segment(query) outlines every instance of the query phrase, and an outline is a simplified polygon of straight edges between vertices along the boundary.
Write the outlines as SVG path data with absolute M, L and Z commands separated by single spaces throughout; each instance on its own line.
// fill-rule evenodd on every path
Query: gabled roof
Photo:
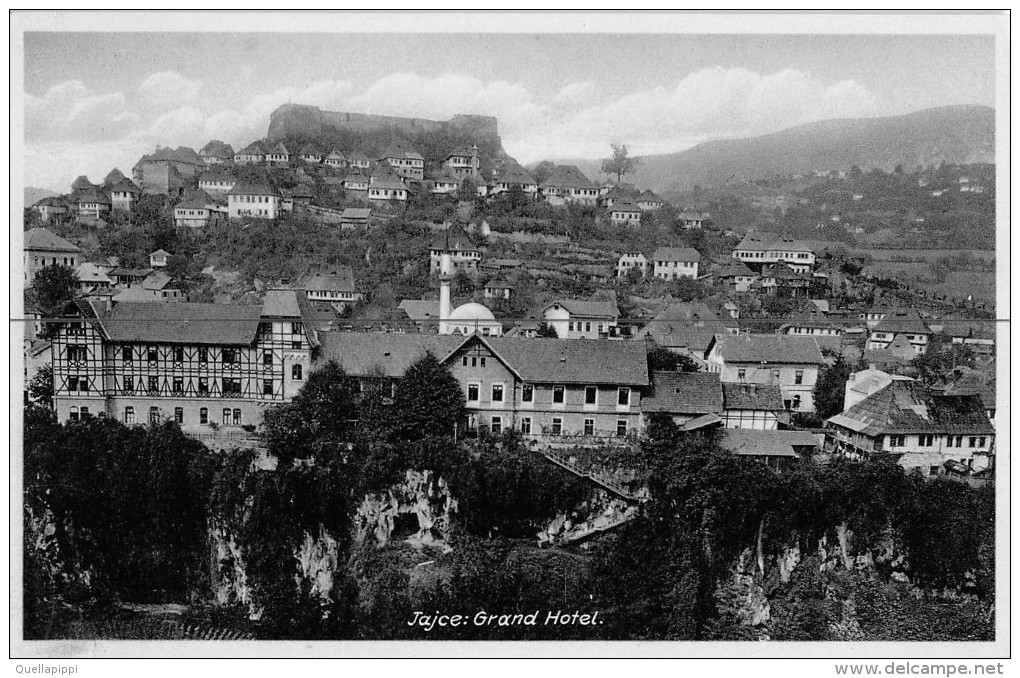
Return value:
M 630 199 L 623 199 L 615 202 L 608 209 L 609 212 L 629 212 L 639 214 L 643 212 L 640 207 Z
M 283 155 L 290 155 L 290 152 L 282 142 L 279 142 L 270 149 L 266 154 Z
M 753 232 L 746 235 L 740 243 L 735 249 L 744 250 L 786 250 L 794 252 L 813 252 L 810 247 L 788 236 L 759 232 Z M 699 214 L 697 218 L 701 218 Z
M 640 202 L 655 202 L 664 203 L 665 201 L 659 196 L 649 189 L 644 191 L 639 195 L 638 200 Z
M 356 171 L 352 171 L 345 176 L 343 180 L 344 183 L 363 183 L 368 184 L 370 180 L 369 176 Z
M 407 186 L 400 177 L 387 174 L 376 177 L 374 177 L 369 187 L 371 189 L 407 190 Z
M 665 348 L 687 350 L 703 355 L 710 345 L 716 334 L 726 334 L 729 328 L 737 327 L 736 321 L 720 315 L 702 302 L 673 302 L 665 306 L 638 334 L 638 338 L 649 337 L 659 346 Z
M 651 260 L 656 261 L 697 262 L 701 262 L 701 255 L 697 250 L 690 248 L 666 247 L 659 247 L 652 254 Z M 614 205 L 613 209 L 617 209 Z
M 278 192 L 270 186 L 266 184 L 255 184 L 242 182 L 238 181 L 229 191 L 228 195 L 260 195 L 279 196 Z
M 787 335 L 765 334 L 745 334 L 739 335 L 717 334 L 713 341 L 726 363 L 749 363 L 822 365 L 823 359 L 818 344 L 813 337 L 800 337 Z
M 720 266 L 715 272 L 716 277 L 726 277 L 749 276 L 758 275 L 753 272 L 742 262 L 738 260 L 737 259 Z
M 49 230 L 41 227 L 37 227 L 25 232 L 24 239 L 24 249 L 35 251 L 72 252 L 82 252 L 80 248 Z
M 148 162 L 176 162 L 195 165 L 204 165 L 204 163 L 199 155 L 190 147 L 181 146 L 176 148 L 166 147 L 157 149 L 151 154 L 143 155 L 140 160 L 136 163 L 136 167 L 144 164 Z
M 451 183 L 459 185 L 462 180 L 462 178 L 453 173 L 447 166 L 442 171 L 438 173 L 434 180 L 437 183 Z
M 724 406 L 726 410 L 758 410 L 780 412 L 784 410 L 783 398 L 780 386 L 776 384 L 764 384 L 732 383 L 728 382 L 722 384 Z
M 978 395 L 987 409 L 996 409 L 996 378 L 994 374 L 989 375 L 968 367 L 957 367 L 950 377 L 950 381 L 943 391 L 943 395 Z
M 75 179 L 71 186 L 72 190 L 76 192 L 86 190 L 90 190 L 94 186 L 85 175 L 81 175 Z
M 689 208 L 682 211 L 678 217 L 682 220 L 691 220 L 695 221 L 699 220 L 703 220 L 703 215 L 699 212 L 695 210 Z
M 445 156 L 446 161 L 447 160 L 452 157 L 466 157 L 470 158 L 476 151 L 474 149 L 464 146 L 466 147 L 460 147 L 452 151 Z
M 896 380 L 857 403 L 842 413 L 830 418 L 827 422 L 870 436 L 894 433 L 995 433 L 985 413 L 985 407 L 978 395 L 939 395 L 925 389 L 916 382 Z
M 416 300 L 404 299 L 397 307 L 405 313 L 409 319 L 419 321 L 439 318 L 439 304 L 438 300 Z
M 323 334 L 321 355 L 324 360 L 336 360 L 348 374 L 357 377 L 371 376 L 375 374 L 393 378 L 401 377 L 412 364 L 430 351 L 441 360 L 463 342 L 463 337 L 434 334 L 374 333 L 358 332 L 330 332 Z
M 577 166 L 571 165 L 557 165 L 552 171 L 549 176 L 541 185 L 552 187 L 570 189 L 574 188 L 581 189 L 595 189 L 599 187 L 589 180 Z
M 237 152 L 237 155 L 265 155 L 264 147 L 260 141 L 255 141 L 250 144 L 241 150 Z
M 105 193 L 95 189 L 90 189 L 79 194 L 77 201 L 78 204 L 89 203 L 110 204 L 110 200 Z
M 359 150 L 355 150 L 350 154 L 349 159 L 352 162 L 361 162 L 370 161 L 367 155 Z
M 168 275 L 161 273 L 154 273 L 142 281 L 142 289 L 158 291 L 165 289 L 170 285 L 171 279 Z
M 115 192 L 130 193 L 138 195 L 142 193 L 142 190 L 131 180 L 127 178 L 123 178 L 123 179 L 110 186 L 108 190 L 112 193 Z
M 334 291 L 355 292 L 354 278 L 352 269 L 347 266 L 338 266 L 324 273 L 319 272 L 307 277 L 300 287 L 306 291 Z
M 345 208 L 341 214 L 341 219 L 366 220 L 371 216 L 371 208 Z
M 535 179 L 521 166 L 514 164 L 510 164 L 502 169 L 498 177 L 494 177 L 493 181 L 496 183 L 518 184 L 527 185 L 537 185 Z
M 33 207 L 39 207 L 43 206 L 50 207 L 59 207 L 68 208 L 67 200 L 61 196 L 48 196 L 34 203 Z
M 430 250 L 438 250 L 450 252 L 477 252 L 478 248 L 460 225 L 452 222 L 447 228 L 440 232 L 434 237 L 430 246 Z
M 211 345 L 250 345 L 254 342 L 259 324 L 260 310 L 259 306 L 242 306 L 222 304 L 184 303 L 162 304 L 116 301 L 109 312 L 99 313 L 93 305 L 87 302 L 93 316 L 98 318 L 103 333 L 113 342 L 198 344 Z
M 300 151 L 301 156 L 321 156 L 322 154 L 321 150 L 313 144 L 306 144 Z
M 342 160 L 346 162 L 347 158 L 343 153 L 336 149 L 332 149 L 328 154 L 327 159 Z
M 931 334 L 931 330 L 921 318 L 919 314 L 916 310 L 911 309 L 904 311 L 899 311 L 886 314 L 872 330 L 874 332 L 904 333 L 911 334 Z
M 151 257 L 158 257 L 162 256 L 163 257 L 172 256 L 171 253 L 164 250 L 161 248 L 148 254 Z
M 792 268 L 788 263 L 782 261 L 772 265 L 763 265 L 761 277 L 766 278 L 774 278 L 778 280 L 803 280 L 807 281 L 811 279 L 810 275 L 806 273 L 799 273 Z
M 592 301 L 568 299 L 559 299 L 547 305 L 542 309 L 543 313 L 550 308 L 560 306 L 566 309 L 572 316 L 586 318 L 610 318 L 615 319 L 619 317 L 619 310 L 615 301 L 604 301 L 596 300 Z
M 214 199 L 205 191 L 201 189 L 197 189 L 189 194 L 180 202 L 175 206 L 175 209 L 205 209 L 211 204 L 215 203 Z
M 642 412 L 665 412 L 677 414 L 694 414 L 719 413 L 723 411 L 724 402 L 719 373 L 662 371 L 653 371 L 651 375 L 651 389 L 642 399 Z
M 261 316 L 273 318 L 302 318 L 302 312 L 300 300 L 304 295 L 294 289 L 278 288 L 268 289 L 263 301 Z

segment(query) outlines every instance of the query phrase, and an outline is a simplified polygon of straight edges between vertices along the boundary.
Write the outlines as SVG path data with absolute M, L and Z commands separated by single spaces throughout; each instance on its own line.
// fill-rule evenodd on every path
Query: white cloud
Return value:
M 198 94 L 202 87 L 202 83 L 197 80 L 193 80 L 172 71 L 156 72 L 146 78 L 139 86 L 139 93 L 151 102 L 157 104 L 161 104 L 174 102 L 179 103 L 193 100 Z
M 47 138 L 73 139 L 78 138 L 119 138 L 130 132 L 138 122 L 138 116 L 127 110 L 125 96 L 121 93 L 97 94 L 91 91 L 80 81 L 73 80 L 54 85 L 41 98 L 26 94 L 26 110 L 26 139 Z

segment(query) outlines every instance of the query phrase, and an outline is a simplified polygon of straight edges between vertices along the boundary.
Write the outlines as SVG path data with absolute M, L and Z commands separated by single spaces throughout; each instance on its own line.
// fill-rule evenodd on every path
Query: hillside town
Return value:
M 547 161 L 524 167 L 503 151 L 498 135 L 466 126 L 422 131 L 420 124 L 329 130 L 280 132 L 275 113 L 270 135 L 237 149 L 215 138 L 200 148 L 162 146 L 142 154 L 127 174 L 114 167 L 102 179 L 80 176 L 63 192 L 26 205 L 24 236 L 24 397 L 73 433 L 103 419 L 152 436 L 167 428 L 221 456 L 253 454 L 250 469 L 316 469 L 367 450 L 367 469 L 393 440 L 411 448 L 434 421 L 450 446 L 465 446 L 473 461 L 519 449 L 542 471 L 510 484 L 538 494 L 540 474 L 550 473 L 597 496 L 509 532 L 541 549 L 584 548 L 638 520 L 656 491 L 644 455 L 665 432 L 678 445 L 717 445 L 729 460 L 780 485 L 789 477 L 891 465 L 919 483 L 954 483 L 963 488 L 994 488 L 997 467 L 995 306 L 987 296 L 947 282 L 956 274 L 986 275 L 995 266 L 979 256 L 933 258 L 915 250 L 886 250 L 861 244 L 877 230 L 851 210 L 885 191 L 908 191 L 917 200 L 986 200 L 994 179 L 987 166 L 955 165 L 896 172 L 819 169 L 814 174 L 662 195 L 627 180 L 641 160 L 616 143 L 594 177 L 575 165 Z M 411 544 L 417 551 L 451 543 L 454 500 L 435 457 L 432 464 L 369 476 L 357 491 L 356 538 Z M 224 527 L 210 537 L 218 568 L 211 595 L 261 619 L 234 543 Z M 335 590 L 317 580 L 315 543 L 296 556 L 315 597 L 336 602 Z M 433 389 L 418 410 L 406 403 L 411 388 Z M 892 267 L 903 264 L 933 278 L 898 278 Z M 326 418 L 307 407 L 331 393 Z M 441 419 L 446 396 L 456 401 L 452 420 Z M 921 208 L 904 224 L 911 230 L 924 226 Z M 553 503 L 575 495 L 550 491 Z M 799 213 L 820 223 L 804 228 Z

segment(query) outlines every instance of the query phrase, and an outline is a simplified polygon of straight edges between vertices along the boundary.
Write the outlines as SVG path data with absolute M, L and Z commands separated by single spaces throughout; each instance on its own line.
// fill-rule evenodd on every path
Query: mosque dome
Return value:
M 491 311 L 483 305 L 475 302 L 469 302 L 459 306 L 452 311 L 449 318 L 450 321 L 494 321 L 495 319 Z

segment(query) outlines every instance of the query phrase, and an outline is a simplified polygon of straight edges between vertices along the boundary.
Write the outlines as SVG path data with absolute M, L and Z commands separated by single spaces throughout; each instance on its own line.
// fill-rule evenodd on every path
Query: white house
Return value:
M 225 171 L 215 171 L 204 174 L 199 177 L 199 188 L 210 195 L 215 195 L 226 196 L 237 182 L 237 179 Z
M 643 210 L 638 205 L 628 200 L 621 200 L 613 203 L 609 210 L 610 221 L 615 225 L 623 226 L 640 225 L 641 217 Z
M 754 270 L 760 270 L 764 264 L 775 264 L 782 261 L 791 267 L 796 273 L 806 273 L 810 272 L 815 263 L 815 254 L 809 246 L 786 236 L 782 236 L 766 233 L 749 233 L 732 252 L 732 258 L 740 260 Z
M 641 277 L 645 277 L 647 272 L 648 261 L 644 254 L 640 252 L 625 252 L 620 257 L 618 261 L 616 273 L 617 277 L 627 277 L 632 270 L 636 270 L 640 273 Z
M 372 177 L 368 187 L 368 200 L 385 201 L 393 200 L 400 201 L 406 201 L 408 189 L 406 185 L 400 177 L 395 177 L 391 175 L 379 177 Z
M 701 255 L 695 250 L 690 248 L 660 247 L 652 254 L 653 277 L 666 280 L 672 280 L 683 277 L 695 279 L 698 277 L 698 271 Z
M 900 336 L 905 337 L 918 355 L 925 354 L 932 331 L 920 317 L 917 311 L 912 309 L 905 311 L 896 311 L 885 314 L 874 327 L 870 333 L 867 346 L 867 350 L 886 349 Z
M 543 318 L 556 332 L 559 339 L 594 339 L 605 338 L 615 331 L 619 318 L 619 310 L 615 301 L 587 301 L 562 299 L 554 302 L 545 307 L 542 312 Z
M 793 411 L 814 412 L 813 392 L 819 370 L 824 361 L 816 339 L 809 337 L 796 337 L 785 335 L 750 334 L 740 335 L 717 334 L 711 341 L 706 352 L 706 361 L 709 372 L 719 372 L 724 383 L 778 384 L 782 392 L 784 408 Z
M 251 184 L 238 182 L 228 194 L 228 215 L 230 219 L 248 216 L 269 219 L 276 219 L 280 211 L 280 194 L 270 186 L 263 184 Z

